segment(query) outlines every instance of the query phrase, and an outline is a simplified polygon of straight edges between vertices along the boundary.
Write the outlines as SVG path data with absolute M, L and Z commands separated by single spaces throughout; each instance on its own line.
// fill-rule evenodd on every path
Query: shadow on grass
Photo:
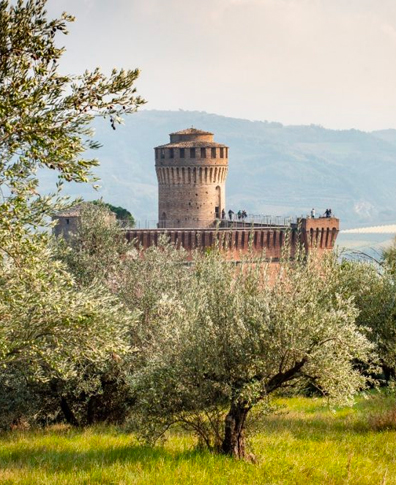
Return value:
M 76 468 L 88 472 L 93 469 L 111 465 L 115 463 L 130 464 L 137 466 L 141 464 L 146 468 L 154 467 L 160 464 L 172 463 L 172 467 L 176 463 L 193 460 L 197 458 L 202 459 L 206 456 L 210 456 L 209 452 L 194 449 L 177 452 L 171 452 L 160 446 L 153 447 L 140 445 L 122 446 L 104 446 L 97 450 L 89 450 L 85 451 L 73 450 L 61 451 L 52 449 L 47 446 L 39 445 L 28 449 L 0 451 L 0 469 L 15 468 L 44 469 L 48 472 L 60 472 L 71 471 Z
M 104 427 L 90 430 L 84 431 L 71 428 L 62 428 L 16 434 L 10 433 L 2 436 L 4 446 L 0 450 L 0 469 L 14 469 L 15 467 L 29 469 L 43 469 L 51 473 L 71 471 L 76 468 L 88 472 L 99 467 L 103 467 L 118 463 L 149 469 L 161 466 L 173 467 L 181 462 L 204 461 L 213 456 L 206 450 L 189 449 L 185 450 L 169 449 L 159 446 L 154 447 L 144 446 L 136 443 L 119 429 Z M 363 436 L 373 432 L 367 418 L 370 412 L 378 411 L 382 406 L 392 402 L 379 396 L 362 401 L 353 411 L 343 408 L 334 414 L 322 407 L 313 413 L 287 408 L 277 413 L 260 419 L 249 432 L 250 438 L 262 434 L 269 436 L 292 435 L 296 440 L 322 442 L 331 440 L 342 442 L 346 437 Z M 74 440 L 82 437 L 87 432 L 87 441 L 82 444 L 86 450 L 77 449 L 78 445 Z M 112 438 L 125 434 L 127 441 L 116 443 Z M 35 438 L 39 441 L 41 437 L 47 439 L 47 443 L 34 442 Z M 56 437 L 62 437 L 62 442 L 56 442 Z M 19 437 L 23 440 L 19 447 Z M 90 435 L 94 439 L 90 444 Z M 224 461 L 229 458 L 223 456 Z M 220 455 L 215 459 L 221 459 Z

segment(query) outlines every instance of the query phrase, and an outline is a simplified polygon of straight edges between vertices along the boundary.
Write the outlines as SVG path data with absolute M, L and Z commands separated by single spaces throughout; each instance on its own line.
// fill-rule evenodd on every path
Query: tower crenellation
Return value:
M 221 218 L 221 214 L 225 206 L 225 185 L 228 169 L 228 149 L 226 145 L 215 142 L 213 134 L 193 128 L 170 134 L 170 143 L 155 148 L 155 161 L 159 192 L 159 204 L 158 213 L 159 227 L 167 228 L 171 227 L 180 228 L 209 228 L 214 226 L 216 219 Z

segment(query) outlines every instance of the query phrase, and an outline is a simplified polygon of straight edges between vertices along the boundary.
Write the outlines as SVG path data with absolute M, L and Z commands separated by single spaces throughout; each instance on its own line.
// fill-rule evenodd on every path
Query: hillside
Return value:
M 192 126 L 214 132 L 216 141 L 227 144 L 230 148 L 230 161 L 227 185 L 227 207 L 236 210 L 244 207 L 250 214 L 299 215 L 308 213 L 313 206 L 319 214 L 329 206 L 342 221 L 343 227 L 396 222 L 396 192 L 393 187 L 396 176 L 396 130 L 386 130 L 368 133 L 355 130 L 341 131 L 331 130 L 318 126 L 286 126 L 276 123 L 237 119 L 200 112 L 146 110 L 130 116 L 123 125 L 113 132 L 107 122 L 96 123 L 97 139 L 104 145 L 95 155 L 100 159 L 101 165 L 95 172 L 101 179 L 101 190 L 97 194 L 89 186 L 75 185 L 67 187 L 67 193 L 91 199 L 100 196 L 112 204 L 124 206 L 140 220 L 157 219 L 157 184 L 155 172 L 153 147 L 169 142 L 168 133 Z M 45 173 L 42 177 L 42 185 L 45 190 L 51 190 L 52 174 Z

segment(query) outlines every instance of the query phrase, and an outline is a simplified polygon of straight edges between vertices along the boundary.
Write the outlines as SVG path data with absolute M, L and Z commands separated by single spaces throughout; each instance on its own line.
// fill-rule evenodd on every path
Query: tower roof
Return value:
M 192 127 L 180 131 L 174 132 L 170 134 L 170 143 L 161 146 L 156 148 L 162 148 L 166 147 L 170 148 L 177 147 L 213 147 L 224 146 L 213 141 L 214 134 L 210 132 L 201 130 Z
M 59 211 L 54 214 L 55 217 L 78 217 L 82 214 L 81 213 L 83 207 L 86 202 L 81 203 L 73 206 L 63 210 Z
M 175 135 L 213 135 L 213 133 L 201 130 L 192 127 L 190 128 L 176 132 L 170 134 L 170 136 Z

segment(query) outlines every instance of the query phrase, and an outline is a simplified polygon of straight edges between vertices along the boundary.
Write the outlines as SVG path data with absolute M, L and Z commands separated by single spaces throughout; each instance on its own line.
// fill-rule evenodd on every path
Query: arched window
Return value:
M 166 214 L 164 211 L 161 216 L 161 220 L 159 222 L 159 227 L 163 228 L 166 227 Z
M 215 213 L 215 217 L 218 219 L 220 219 L 221 215 L 221 209 L 222 211 L 221 202 L 221 190 L 220 186 L 217 186 L 216 189 L 216 198 Z

